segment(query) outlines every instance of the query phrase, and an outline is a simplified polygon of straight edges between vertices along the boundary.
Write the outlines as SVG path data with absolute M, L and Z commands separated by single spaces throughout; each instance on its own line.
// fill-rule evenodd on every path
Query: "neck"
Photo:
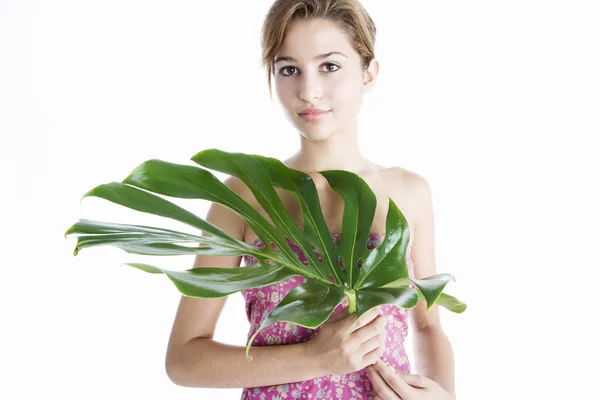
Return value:
M 300 150 L 296 153 L 285 163 L 291 168 L 299 170 L 306 173 L 328 170 L 343 170 L 352 172 L 357 174 L 366 170 L 370 169 L 372 164 L 362 155 L 359 148 L 357 138 L 357 129 L 355 125 L 353 127 L 344 131 L 339 131 L 322 140 L 309 139 L 300 134 Z

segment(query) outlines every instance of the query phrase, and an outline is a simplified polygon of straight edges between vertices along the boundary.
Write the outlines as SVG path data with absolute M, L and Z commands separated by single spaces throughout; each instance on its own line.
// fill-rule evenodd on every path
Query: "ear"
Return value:
M 374 57 L 370 62 L 368 68 L 364 71 L 363 78 L 363 93 L 367 93 L 367 92 L 371 91 L 375 84 L 376 80 L 379 70 L 379 61 Z

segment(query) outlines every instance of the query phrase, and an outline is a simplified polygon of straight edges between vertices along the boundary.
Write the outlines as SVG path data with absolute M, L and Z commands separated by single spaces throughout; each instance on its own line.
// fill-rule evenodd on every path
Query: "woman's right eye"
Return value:
M 284 73 L 284 71 L 290 68 L 295 69 L 295 67 L 291 66 L 288 66 L 281 68 L 279 72 L 281 74 L 279 75 L 287 76 L 291 76 L 289 75 Z

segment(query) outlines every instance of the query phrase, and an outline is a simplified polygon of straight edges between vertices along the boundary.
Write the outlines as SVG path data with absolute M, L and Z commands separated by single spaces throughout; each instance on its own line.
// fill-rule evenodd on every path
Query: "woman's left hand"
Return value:
M 375 366 L 368 366 L 366 370 L 374 388 L 375 396 L 373 400 L 456 400 L 455 396 L 449 393 L 435 382 L 427 377 L 421 375 L 405 373 L 401 371 L 394 372 L 383 360 L 379 359 Z

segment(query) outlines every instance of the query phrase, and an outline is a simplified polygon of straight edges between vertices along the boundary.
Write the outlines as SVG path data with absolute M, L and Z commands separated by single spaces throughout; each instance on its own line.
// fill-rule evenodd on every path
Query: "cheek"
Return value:
M 285 111 L 289 113 L 294 112 L 294 107 L 297 107 L 295 100 L 295 94 L 292 88 L 288 85 L 278 85 L 275 91 L 277 98 L 279 102 Z
M 337 97 L 350 96 L 355 99 L 356 93 L 362 81 L 362 78 L 360 74 L 352 68 L 347 68 L 338 73 L 331 75 L 329 79 L 326 80 L 326 84 L 330 90 L 331 94 Z
M 338 114 L 349 115 L 355 114 L 360 107 L 362 100 L 362 89 L 360 85 L 355 82 L 343 81 L 330 91 L 331 95 L 330 99 L 334 107 L 338 110 Z
M 289 98 L 289 92 L 290 90 L 289 85 L 281 84 L 280 82 L 276 82 L 274 85 L 274 90 L 278 98 L 281 100 L 282 104 L 285 102 L 286 98 Z

